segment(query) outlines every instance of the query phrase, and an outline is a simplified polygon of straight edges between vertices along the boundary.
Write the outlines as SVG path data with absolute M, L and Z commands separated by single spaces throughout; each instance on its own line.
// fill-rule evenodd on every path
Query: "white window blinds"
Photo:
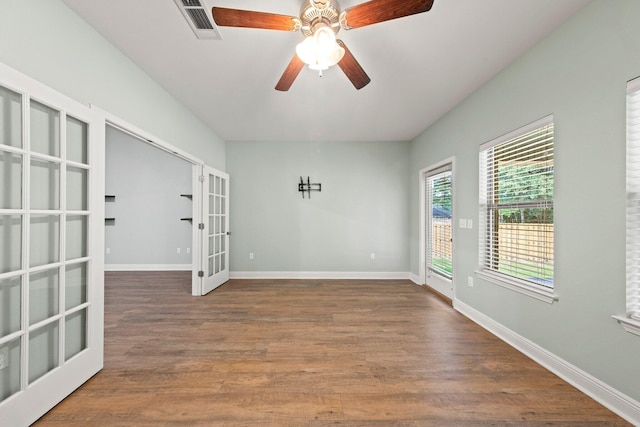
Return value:
M 627 232 L 626 256 L 627 304 L 627 312 L 634 320 L 640 320 L 640 78 L 628 83 L 627 92 L 627 149 L 626 182 L 627 204 L 626 216 Z
M 553 117 L 550 116 L 480 146 L 480 265 L 482 271 L 497 274 L 504 278 L 514 278 L 537 287 L 553 288 L 554 278 L 553 260 L 554 230 L 553 217 L 554 149 L 554 136 Z

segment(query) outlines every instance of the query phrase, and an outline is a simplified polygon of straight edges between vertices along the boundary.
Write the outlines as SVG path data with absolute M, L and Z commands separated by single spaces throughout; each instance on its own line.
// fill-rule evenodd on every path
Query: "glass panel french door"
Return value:
M 203 228 L 202 269 L 203 275 L 202 296 L 224 283 L 229 279 L 228 261 L 229 247 L 228 213 L 229 207 L 229 176 L 204 165 L 203 170 L 204 175 L 203 190 Z
M 426 269 L 426 284 L 448 297 L 453 298 L 453 288 L 452 284 L 453 272 L 453 201 L 452 164 L 447 164 L 431 170 L 425 173 L 425 219 Z
M 100 141 L 96 113 L 89 108 L 72 101 L 3 65 L 0 69 L 0 419 L 7 425 L 29 425 L 94 374 L 102 367 L 103 331 L 102 260 L 95 257 L 94 246 L 100 242 L 98 204 L 100 190 L 97 176 L 103 169 L 99 164 Z

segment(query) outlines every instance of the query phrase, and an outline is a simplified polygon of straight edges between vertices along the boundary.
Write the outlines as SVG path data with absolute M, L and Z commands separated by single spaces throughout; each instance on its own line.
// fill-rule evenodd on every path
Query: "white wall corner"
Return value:
M 606 407 L 634 425 L 640 425 L 640 403 L 559 357 L 509 329 L 487 316 L 459 300 L 454 299 L 453 304 L 454 308 L 462 314 L 538 363 Z

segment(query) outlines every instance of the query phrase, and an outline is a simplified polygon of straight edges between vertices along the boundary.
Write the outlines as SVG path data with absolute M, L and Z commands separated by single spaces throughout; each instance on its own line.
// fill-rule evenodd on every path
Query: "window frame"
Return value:
M 612 315 L 620 323 L 627 332 L 640 336 L 640 279 L 636 278 L 638 272 L 640 268 L 640 256 L 638 255 L 640 246 L 640 221 L 637 216 L 640 212 L 640 77 L 627 81 L 626 100 L 626 173 L 626 251 L 625 255 L 626 263 L 626 311 L 625 315 Z
M 550 304 L 559 299 L 558 295 L 554 293 L 554 288 L 523 279 L 488 267 L 487 264 L 492 261 L 488 259 L 487 252 L 495 249 L 489 247 L 490 236 L 488 216 L 491 211 L 499 209 L 499 206 L 493 206 L 488 201 L 488 173 L 486 159 L 486 154 L 492 148 L 511 141 L 526 134 L 554 123 L 554 116 L 551 114 L 485 143 L 479 147 L 479 264 L 476 275 L 484 280 Z M 510 206 L 523 207 L 530 207 L 534 204 L 528 202 L 510 203 Z M 553 196 L 548 200 L 536 204 L 549 206 L 553 207 Z

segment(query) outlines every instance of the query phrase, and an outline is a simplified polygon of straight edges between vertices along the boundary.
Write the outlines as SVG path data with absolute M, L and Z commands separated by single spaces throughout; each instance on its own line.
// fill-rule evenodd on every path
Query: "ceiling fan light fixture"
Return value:
M 345 51 L 336 41 L 336 37 L 334 32 L 329 26 L 323 26 L 315 30 L 312 36 L 306 37 L 304 41 L 298 44 L 296 48 L 296 52 L 299 58 L 313 70 L 323 71 L 337 64 L 343 58 Z

